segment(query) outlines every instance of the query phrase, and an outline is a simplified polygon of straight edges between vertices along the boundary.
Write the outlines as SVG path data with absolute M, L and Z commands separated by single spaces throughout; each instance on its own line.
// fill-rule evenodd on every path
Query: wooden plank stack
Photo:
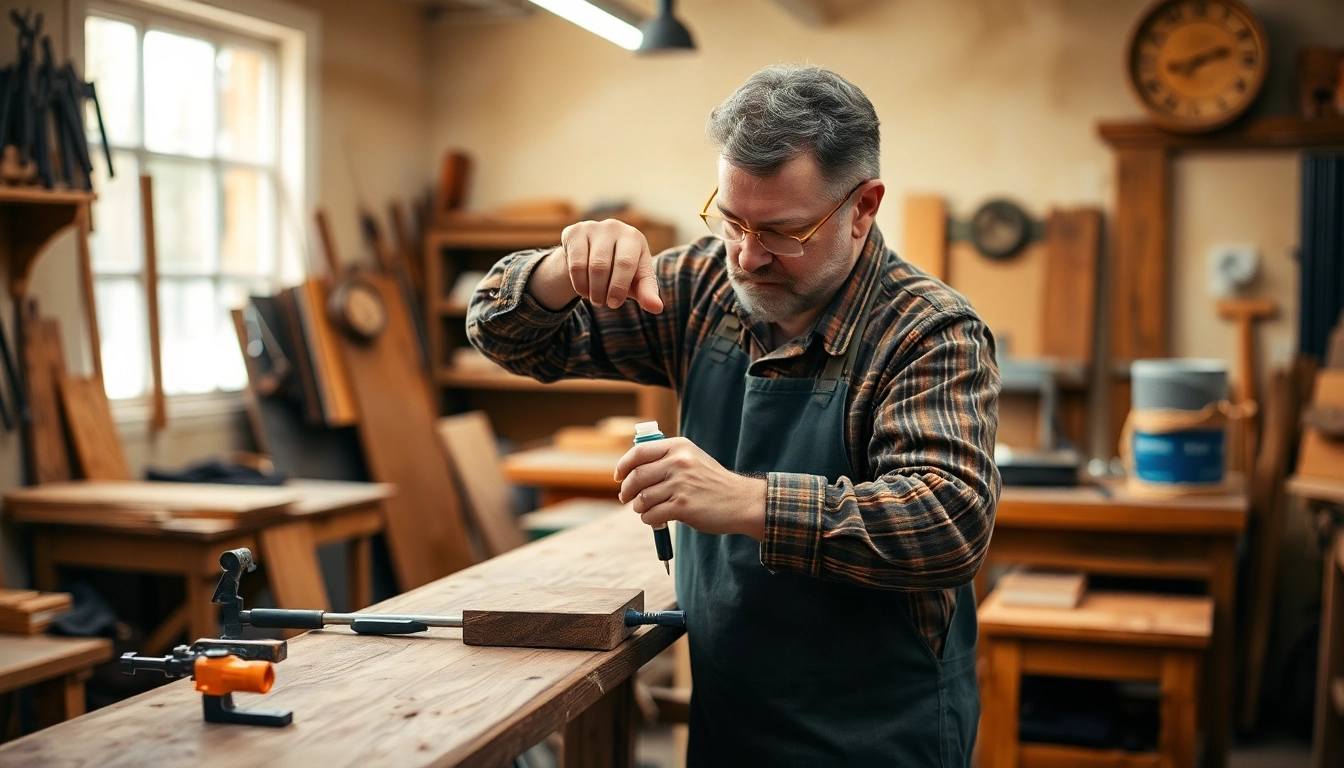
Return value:
M 52 621 L 69 610 L 72 605 L 71 594 L 57 592 L 47 593 L 29 590 L 0 589 L 0 632 L 20 634 L 39 634 L 45 631 Z

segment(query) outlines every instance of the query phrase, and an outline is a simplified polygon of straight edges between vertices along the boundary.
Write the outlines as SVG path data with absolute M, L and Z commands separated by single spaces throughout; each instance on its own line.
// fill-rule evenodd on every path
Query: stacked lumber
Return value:
M 37 634 L 44 632 L 53 620 L 70 610 L 72 603 L 71 594 L 54 592 L 48 593 L 29 590 L 0 589 L 0 633 Z

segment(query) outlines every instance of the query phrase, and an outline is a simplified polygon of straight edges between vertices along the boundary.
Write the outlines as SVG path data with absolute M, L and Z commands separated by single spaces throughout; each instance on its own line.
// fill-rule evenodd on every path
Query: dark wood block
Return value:
M 513 646 L 590 650 L 612 650 L 632 633 L 633 628 L 625 626 L 624 617 L 627 610 L 643 611 L 644 591 L 636 589 L 573 588 L 552 588 L 521 586 L 516 590 L 502 591 L 473 601 L 473 607 L 463 611 L 463 641 L 468 645 Z

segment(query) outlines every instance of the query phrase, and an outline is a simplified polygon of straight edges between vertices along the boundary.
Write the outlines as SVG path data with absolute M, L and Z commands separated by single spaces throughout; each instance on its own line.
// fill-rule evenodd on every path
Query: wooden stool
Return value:
M 1004 607 L 994 592 L 979 606 L 982 711 L 979 752 L 980 768 L 1005 768 L 1070 765 L 1178 768 L 1195 764 L 1199 664 L 1212 634 L 1213 600 L 1208 597 L 1096 592 L 1087 594 L 1076 609 Z M 1091 679 L 1157 681 L 1161 691 L 1159 744 L 1157 754 L 1019 742 L 1020 676 L 1029 674 Z
M 38 727 L 46 727 L 81 715 L 85 712 L 84 683 L 94 665 L 110 660 L 113 646 L 109 640 L 98 638 L 66 638 L 41 635 L 0 635 L 0 694 L 30 686 L 36 686 Z

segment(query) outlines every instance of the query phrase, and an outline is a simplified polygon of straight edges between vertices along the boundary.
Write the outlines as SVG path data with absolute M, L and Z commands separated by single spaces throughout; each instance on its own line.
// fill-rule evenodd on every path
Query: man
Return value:
M 780 66 L 759 71 L 710 114 L 708 133 L 719 148 L 718 187 L 701 214 L 713 235 L 652 258 L 642 234 L 619 221 L 585 222 L 565 228 L 560 247 L 508 255 L 488 274 L 472 300 L 467 326 L 472 343 L 508 369 L 546 381 L 569 377 L 624 379 L 676 388 L 681 401 L 681 437 L 637 445 L 617 463 L 620 496 L 651 526 L 677 520 L 677 598 L 687 613 L 694 684 L 688 763 L 693 766 L 963 766 L 969 762 L 979 711 L 975 672 L 975 606 L 971 583 L 988 545 L 1000 482 L 992 457 L 999 383 L 991 335 L 963 298 L 905 262 L 886 246 L 873 221 L 885 189 L 879 173 L 879 120 L 863 92 L 836 75 L 814 67 Z

